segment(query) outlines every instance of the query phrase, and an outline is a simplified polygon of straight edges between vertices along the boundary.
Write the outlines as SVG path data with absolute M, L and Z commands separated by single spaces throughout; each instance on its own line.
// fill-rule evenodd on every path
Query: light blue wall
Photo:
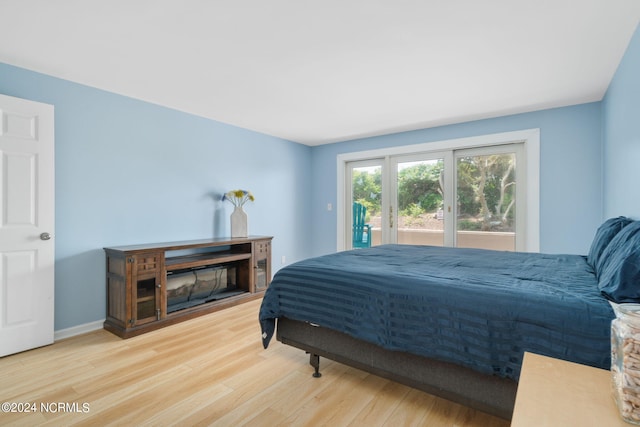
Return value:
M 604 218 L 622 215 L 640 219 L 640 27 L 638 27 L 632 39 L 603 100 L 603 115 L 604 165 L 603 185 L 604 191 Z
M 256 197 L 256 202 L 246 205 L 250 234 L 273 235 L 273 267 L 280 268 L 283 254 L 291 262 L 311 255 L 306 239 L 299 239 L 309 230 L 311 149 L 306 146 L 220 123 L 4 64 L 0 64 L 0 93 L 55 105 L 56 167 L 56 220 L 55 329 L 59 330 L 105 318 L 105 265 L 103 247 L 108 246 L 207 238 L 229 235 L 229 217 L 233 206 L 219 201 L 222 192 L 236 188 L 250 189 Z
M 312 154 L 312 207 L 314 254 L 328 253 L 336 250 L 336 211 L 326 211 L 327 203 L 336 204 L 336 155 L 343 153 L 437 141 L 533 128 L 540 128 L 541 162 L 540 181 L 540 251 L 551 253 L 571 253 L 586 254 L 596 229 L 601 221 L 602 200 L 601 193 L 601 103 L 590 103 L 576 106 L 548 110 L 401 133 L 315 147 Z
M 336 250 L 336 211 L 326 211 L 327 202 L 336 205 L 336 158 L 337 154 L 527 129 L 541 129 L 540 235 L 541 251 L 553 253 L 586 253 L 597 226 L 608 216 L 625 215 L 640 218 L 640 199 L 636 192 L 640 174 L 640 29 L 635 34 L 603 102 L 554 109 L 332 144 L 313 148 L 212 121 L 0 63 L 0 93 L 55 105 L 56 121 L 56 330 L 62 329 L 104 318 L 105 303 L 103 246 L 203 238 L 227 235 L 231 207 L 216 200 L 223 191 L 239 187 L 250 189 L 258 199 L 247 207 L 251 234 L 275 235 L 273 266 L 277 269 L 284 254 L 288 262 Z

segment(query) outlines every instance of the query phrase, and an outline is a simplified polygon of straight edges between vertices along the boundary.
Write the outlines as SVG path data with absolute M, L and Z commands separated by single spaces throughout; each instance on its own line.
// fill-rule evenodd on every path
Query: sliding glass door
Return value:
M 509 144 L 511 145 L 469 150 L 462 150 L 455 153 L 456 183 L 456 204 L 455 238 L 456 246 L 511 251 L 520 250 L 517 241 L 525 231 L 518 233 L 519 223 L 525 210 L 520 206 L 525 199 L 521 196 L 521 185 L 518 178 L 521 174 L 518 158 L 521 154 L 521 144 Z
M 348 187 L 346 191 L 346 248 L 366 247 L 389 243 L 478 248 L 513 251 L 524 250 L 524 187 L 523 180 L 522 143 L 496 146 L 394 156 L 347 163 L 346 180 Z M 367 214 L 359 219 L 363 209 Z
M 445 231 L 445 224 L 448 220 L 449 215 L 445 215 L 445 206 L 450 196 L 446 192 L 450 178 L 445 175 L 448 153 L 434 153 L 395 157 L 390 158 L 391 170 L 390 180 L 394 184 L 389 186 L 391 190 L 389 210 L 389 216 L 391 220 L 390 228 L 391 232 L 389 241 L 393 243 L 440 246 L 446 246 Z
M 347 180 L 349 187 L 346 192 L 347 199 L 346 210 L 348 214 L 349 234 L 347 240 L 349 244 L 348 248 L 359 247 L 367 247 L 379 245 L 383 242 L 382 233 L 382 189 L 383 185 L 382 178 L 384 159 L 374 159 L 374 160 L 350 162 L 347 167 Z

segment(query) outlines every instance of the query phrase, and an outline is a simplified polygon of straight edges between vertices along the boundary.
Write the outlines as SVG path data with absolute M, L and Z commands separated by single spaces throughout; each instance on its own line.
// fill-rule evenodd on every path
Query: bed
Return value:
M 511 418 L 523 355 L 527 351 L 606 369 L 610 367 L 610 325 L 614 312 L 610 303 L 640 301 L 640 222 L 620 217 L 608 220 L 598 229 L 588 256 L 527 253 L 405 245 L 385 245 L 336 253 L 297 262 L 278 271 L 265 294 L 260 311 L 263 344 L 266 349 L 274 335 L 281 342 L 309 352 L 314 376 L 320 376 L 320 356 L 331 359 L 507 419 Z

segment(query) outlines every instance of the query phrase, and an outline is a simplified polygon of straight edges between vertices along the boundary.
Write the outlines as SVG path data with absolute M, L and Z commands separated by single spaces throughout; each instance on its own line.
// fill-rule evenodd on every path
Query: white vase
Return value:
M 230 217 L 231 227 L 231 237 L 248 237 L 247 215 L 244 211 L 241 206 L 236 206 Z

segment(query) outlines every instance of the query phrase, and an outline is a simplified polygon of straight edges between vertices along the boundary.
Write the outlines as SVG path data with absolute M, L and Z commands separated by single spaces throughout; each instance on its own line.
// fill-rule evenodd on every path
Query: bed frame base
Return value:
M 318 378 L 322 376 L 323 375 L 319 372 L 320 362 L 320 356 L 316 354 L 312 353 L 309 353 L 310 357 L 310 365 L 314 368 L 314 372 L 312 375 L 313 377 Z
M 426 392 L 502 418 L 507 420 L 511 419 L 516 396 L 517 383 L 513 380 L 480 373 L 468 368 L 407 353 L 387 350 L 367 342 L 355 339 L 343 333 L 280 317 L 277 327 L 277 339 L 283 343 L 303 350 L 310 354 L 310 364 L 314 369 L 313 377 L 320 377 L 319 358 L 324 357 L 345 364 Z

